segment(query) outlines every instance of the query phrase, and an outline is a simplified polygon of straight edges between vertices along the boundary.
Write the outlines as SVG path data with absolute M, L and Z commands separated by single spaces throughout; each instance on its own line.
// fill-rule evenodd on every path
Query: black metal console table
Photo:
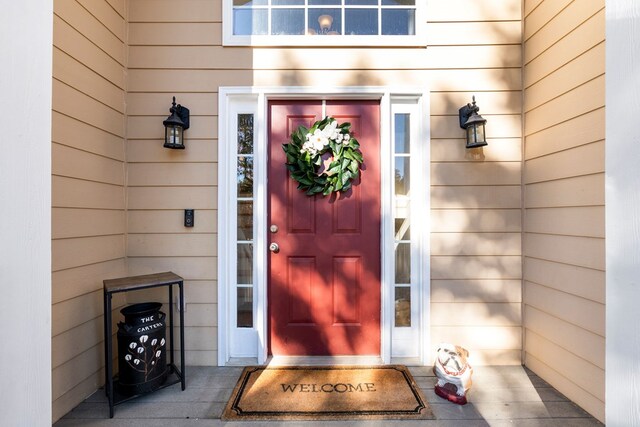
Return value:
M 104 280 L 104 324 L 105 346 L 105 389 L 109 404 L 109 414 L 112 419 L 114 415 L 114 406 L 137 397 L 139 395 L 127 396 L 120 395 L 114 386 L 114 381 L 117 385 L 117 378 L 113 374 L 113 357 L 112 316 L 112 297 L 114 293 L 126 292 L 164 286 L 168 287 L 169 305 L 169 361 L 167 365 L 169 369 L 169 375 L 165 383 L 158 388 L 164 388 L 180 382 L 183 392 L 186 388 L 185 377 L 184 334 L 184 279 L 172 272 L 161 273 Z M 180 329 L 179 333 L 180 343 L 180 369 L 177 368 L 174 362 L 174 327 L 173 304 L 173 285 L 179 286 L 179 303 Z

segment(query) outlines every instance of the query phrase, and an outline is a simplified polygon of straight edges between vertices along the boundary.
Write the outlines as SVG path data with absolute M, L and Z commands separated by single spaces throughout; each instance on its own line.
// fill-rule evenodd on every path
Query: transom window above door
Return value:
M 423 1 L 417 0 L 225 0 L 224 21 L 224 45 L 300 46 L 417 46 L 424 45 L 423 36 L 426 20 L 422 18 Z

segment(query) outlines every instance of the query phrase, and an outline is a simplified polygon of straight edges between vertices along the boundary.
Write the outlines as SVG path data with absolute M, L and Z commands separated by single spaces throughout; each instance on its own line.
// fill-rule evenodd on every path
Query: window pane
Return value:
M 339 5 L 341 4 L 341 0 L 309 0 L 309 5 Z
M 411 327 L 411 291 L 410 287 L 395 287 L 395 327 Z
M 395 218 L 395 240 L 410 240 L 410 222 L 409 218 Z
M 378 35 L 378 9 L 345 9 L 345 35 Z
M 395 118 L 394 123 L 395 133 L 394 137 L 395 141 L 395 153 L 410 153 L 410 114 L 395 114 Z
M 253 282 L 252 278 L 253 268 L 253 244 L 238 244 L 237 247 L 238 251 L 237 274 L 237 284 L 252 284 Z
M 237 165 L 237 197 L 253 197 L 253 157 L 239 157 Z
M 249 328 L 253 327 L 253 289 L 250 287 L 242 287 L 237 289 L 237 327 L 242 328 L 244 327 Z
M 340 9 L 330 8 L 332 9 L 325 8 L 320 9 L 309 9 L 308 14 L 309 19 L 308 24 L 309 29 L 308 34 L 331 35 L 341 34 L 341 26 L 342 26 Z
M 272 9 L 272 26 L 271 35 L 300 35 L 304 34 L 304 9 Z
M 415 5 L 415 0 L 382 0 L 382 5 L 401 6 L 408 6 Z
M 233 35 L 267 35 L 267 9 L 233 9 Z
M 345 4 L 348 5 L 359 5 L 357 6 L 366 5 L 378 5 L 378 0 L 346 0 Z
M 253 153 L 253 114 L 238 114 L 238 141 L 237 139 L 238 147 L 238 154 L 249 154 Z
M 415 35 L 415 9 L 382 9 L 382 35 Z
M 411 284 L 411 264 L 410 262 L 411 258 L 410 243 L 399 243 L 396 245 L 395 256 L 395 284 Z
M 239 201 L 238 203 L 237 234 L 237 241 L 253 241 L 253 202 L 249 201 Z
M 304 4 L 304 0 L 272 0 L 272 4 L 274 5 L 291 6 L 303 6 Z
M 395 161 L 395 195 L 408 195 L 410 190 L 410 157 L 397 157 Z
M 267 0 L 233 0 L 233 5 L 237 7 L 244 7 L 261 6 L 265 6 L 268 4 Z

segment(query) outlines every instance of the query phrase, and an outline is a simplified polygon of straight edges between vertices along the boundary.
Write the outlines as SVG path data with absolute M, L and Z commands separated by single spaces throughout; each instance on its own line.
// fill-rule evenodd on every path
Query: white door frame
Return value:
M 416 154 L 426 166 L 430 164 L 429 93 L 428 88 L 356 87 L 219 87 L 218 192 L 218 366 L 226 366 L 231 360 L 231 339 L 236 330 L 232 321 L 236 315 L 230 312 L 236 298 L 230 290 L 235 289 L 236 273 L 236 245 L 235 233 L 236 225 L 235 195 L 236 129 L 229 124 L 236 122 L 232 114 L 251 111 L 254 115 L 254 248 L 254 336 L 247 335 L 246 339 L 255 340 L 257 364 L 264 364 L 268 358 L 267 261 L 268 244 L 267 227 L 267 160 L 268 154 L 267 115 L 268 101 L 275 99 L 350 99 L 380 99 L 381 111 L 380 135 L 381 139 L 381 299 L 381 359 L 383 363 L 391 363 L 391 337 L 394 319 L 393 270 L 393 233 L 386 230 L 392 230 L 391 193 L 393 177 L 390 168 L 392 152 L 391 141 L 391 107 L 394 101 L 414 99 L 419 113 L 418 136 L 420 143 Z M 418 273 L 421 340 L 419 357 L 416 362 L 425 365 L 429 363 L 430 335 L 430 270 L 429 245 L 430 223 L 428 214 L 421 218 L 418 245 Z M 429 167 L 424 167 L 416 187 L 424 190 L 424 196 L 418 199 L 420 212 L 428 212 L 430 208 L 429 185 Z

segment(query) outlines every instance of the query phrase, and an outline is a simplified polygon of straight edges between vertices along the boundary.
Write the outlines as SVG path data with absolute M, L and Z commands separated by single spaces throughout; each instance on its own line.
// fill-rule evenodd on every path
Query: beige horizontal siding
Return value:
M 519 18 L 512 21 L 463 22 L 434 22 L 429 16 L 428 45 L 429 47 L 442 45 L 447 46 L 491 45 L 521 45 L 521 23 Z M 475 35 L 469 38 L 470 33 Z
M 530 352 L 531 356 L 538 360 L 550 358 L 555 362 L 549 365 L 550 370 L 560 373 L 564 371 L 570 376 L 575 379 L 575 385 L 585 391 L 598 390 L 597 394 L 593 396 L 599 400 L 604 400 L 604 370 L 597 367 L 586 360 L 579 357 L 575 357 L 564 345 L 557 345 L 543 337 L 530 331 L 528 339 L 532 340 L 532 348 L 536 349 Z M 593 415 L 601 415 L 597 413 Z
M 56 14 L 54 17 L 54 45 L 60 50 L 83 64 L 88 68 L 106 79 L 119 88 L 124 89 L 125 74 L 123 70 L 123 65 L 99 48 Z M 57 2 L 64 1 L 70 0 L 57 0 Z
M 604 304 L 605 300 L 605 293 L 602 284 L 604 277 L 604 271 L 550 261 L 532 258 L 527 258 L 524 267 L 524 275 L 530 283 L 542 284 L 546 287 Z
M 525 363 L 540 376 L 599 419 L 604 421 L 604 356 L 605 352 L 604 283 L 605 254 L 604 235 L 604 2 L 600 0 L 587 2 L 574 0 L 525 0 L 524 59 L 524 121 L 525 143 L 523 178 L 525 200 L 523 245 L 524 257 L 524 289 Z
M 95 264 L 53 272 L 52 277 L 52 301 L 55 304 L 87 294 L 103 288 L 103 280 L 126 276 L 126 268 L 124 258 L 111 261 L 106 261 Z
M 508 280 L 508 279 L 452 279 L 448 280 L 432 280 L 432 284 L 431 301 L 435 303 L 473 302 L 480 303 L 484 302 L 493 303 L 520 303 L 522 300 L 522 290 L 521 281 L 517 279 Z
M 431 228 L 432 232 L 504 232 L 519 233 L 522 228 L 522 217 L 520 209 L 433 209 L 431 212 Z
M 521 275 L 521 256 L 431 256 L 431 275 L 432 279 L 519 279 Z
M 431 254 L 435 256 L 444 255 L 521 255 L 521 238 L 520 233 L 432 233 L 431 240 Z
M 604 106 L 595 110 L 574 117 L 570 120 L 557 124 L 536 133 L 527 135 L 527 143 L 525 147 L 525 158 L 526 160 L 576 147 L 585 144 L 604 140 Z
M 563 65 L 587 51 L 603 41 L 602 34 L 604 34 L 604 12 L 603 10 L 582 23 L 566 36 L 560 39 L 549 48 L 526 64 L 526 70 L 524 80 L 524 86 L 527 88 L 534 83 L 551 74 Z M 524 48 L 526 53 L 527 47 Z
M 558 69 L 552 74 L 530 86 L 527 93 L 529 94 L 524 101 L 524 107 L 526 111 L 530 110 L 552 100 L 562 94 L 566 93 L 580 85 L 601 76 L 604 72 L 604 66 L 605 44 L 602 42 L 587 51 L 564 65 Z
M 180 7 L 176 8 L 174 2 L 170 0 L 137 0 L 129 3 L 129 22 L 133 23 L 144 22 L 194 22 L 198 23 L 207 22 L 221 22 L 222 14 L 222 1 L 198 0 L 183 0 Z
M 436 64 L 438 69 L 472 69 L 498 67 L 519 67 L 522 61 L 520 45 L 480 45 L 476 46 L 437 46 L 429 47 L 429 54 L 416 57 L 408 56 L 402 49 L 343 49 L 338 51 L 328 48 L 315 48 L 313 58 L 309 58 L 309 50 L 304 48 L 292 48 L 274 51 L 271 49 L 253 50 L 242 47 L 206 46 L 130 46 L 130 69 L 245 69 L 249 63 L 254 70 L 303 70 L 320 68 L 325 57 L 331 57 L 331 64 L 340 64 L 340 70 L 361 69 L 365 63 L 368 69 L 380 70 L 415 69 L 432 67 Z
M 55 0 L 54 8 L 52 151 L 52 385 L 54 422 L 104 383 L 103 308 L 102 280 L 126 275 L 125 250 L 126 221 L 125 206 L 125 108 L 126 24 L 123 17 L 124 1 Z M 117 296 L 113 302 L 116 309 L 124 303 L 124 296 Z
M 183 224 L 184 216 L 184 210 L 133 210 L 128 212 L 128 230 L 130 234 L 169 233 L 205 233 L 212 234 L 217 231 L 217 216 L 213 210 L 206 210 L 202 209 L 197 212 L 194 226 L 186 231 Z
M 529 184 L 539 182 L 550 181 L 567 178 L 604 172 L 604 141 L 597 141 L 599 142 L 583 145 L 575 148 L 550 155 L 529 160 L 523 180 L 525 184 Z
M 600 174 L 586 175 L 577 177 L 565 178 L 560 180 L 529 184 L 526 187 L 526 191 L 525 208 L 531 208 L 558 207 L 595 206 L 604 206 L 604 201 L 603 182 L 604 174 Z
M 54 111 L 52 115 L 52 138 L 53 142 L 70 147 L 74 147 L 95 154 L 124 162 L 124 148 L 121 143 L 122 138 L 90 125 L 79 121 L 74 117 L 65 115 Z
M 529 209 L 525 219 L 525 227 L 528 232 L 533 233 L 604 238 L 605 228 L 604 208 L 600 206 L 587 207 L 572 207 Z M 575 220 L 579 217 L 580 221 Z

